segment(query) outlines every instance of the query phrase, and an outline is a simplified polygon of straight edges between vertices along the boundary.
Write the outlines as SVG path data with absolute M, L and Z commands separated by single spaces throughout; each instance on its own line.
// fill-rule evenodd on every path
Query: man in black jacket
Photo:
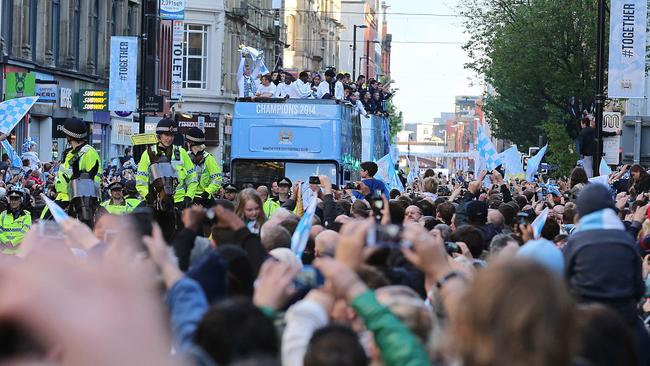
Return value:
M 593 156 L 596 148 L 595 141 L 595 130 L 593 123 L 589 117 L 581 118 L 580 124 L 581 126 L 581 130 L 578 137 L 579 152 L 583 161 L 583 167 L 589 178 L 593 177 L 593 164 L 600 164 L 600 162 L 593 162 Z M 603 131 L 602 133 L 602 137 L 612 137 L 617 135 L 620 133 Z M 602 140 L 601 142 L 601 152 L 602 150 Z
M 608 306 L 619 313 L 635 337 L 639 360 L 639 365 L 650 365 L 650 337 L 636 311 L 636 305 L 646 291 L 642 275 L 641 258 L 633 237 L 625 231 L 625 227 L 617 216 L 615 204 L 606 187 L 599 184 L 589 184 L 580 191 L 577 201 L 579 223 L 564 249 L 566 268 L 565 275 L 570 287 L 578 302 L 583 303 L 597 302 Z

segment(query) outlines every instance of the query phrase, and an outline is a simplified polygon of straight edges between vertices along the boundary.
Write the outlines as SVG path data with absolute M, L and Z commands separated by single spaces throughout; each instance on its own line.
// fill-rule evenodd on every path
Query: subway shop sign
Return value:
M 81 89 L 78 94 L 78 110 L 83 112 L 84 111 L 108 111 L 108 90 L 99 90 Z

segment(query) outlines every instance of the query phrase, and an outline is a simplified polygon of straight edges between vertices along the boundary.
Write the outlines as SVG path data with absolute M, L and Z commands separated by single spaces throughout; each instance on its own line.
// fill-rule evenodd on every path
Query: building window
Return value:
M 183 88 L 194 88 L 203 89 L 207 88 L 207 58 L 208 54 L 207 45 L 207 35 L 208 25 L 185 24 L 184 54 L 184 69 Z
M 127 20 L 126 35 L 130 36 L 134 35 L 135 27 L 135 5 L 129 2 L 128 6 L 127 15 Z
M 95 66 L 95 72 L 97 73 L 98 64 L 99 60 L 98 58 L 99 42 L 99 0 L 95 0 L 94 3 L 92 17 L 92 33 L 93 41 L 92 50 L 93 62 Z
M 52 6 L 51 35 L 51 44 L 53 55 L 54 65 L 59 65 L 59 50 L 60 44 L 59 40 L 60 26 L 60 0 L 53 0 Z
M 76 68 L 79 69 L 80 44 L 81 21 L 80 4 L 80 0 L 74 0 L 74 5 L 73 9 L 74 17 L 74 28 L 73 41 L 75 64 Z
M 36 59 L 37 49 L 36 51 L 37 33 L 37 24 L 38 4 L 38 0 L 30 0 L 29 5 L 30 6 L 29 11 L 29 41 L 31 52 L 32 61 Z
M 115 0 L 113 2 L 112 0 L 111 11 L 110 24 L 110 28 L 111 36 L 116 36 L 117 34 L 116 27 L 117 11 L 116 4 Z
M 3 51 L 5 55 L 11 55 L 13 46 L 13 30 L 14 11 L 14 7 L 13 0 L 5 0 L 0 2 L 3 6 L 2 11 L 3 16 L 2 27 L 2 35 L 4 42 L 5 47 Z

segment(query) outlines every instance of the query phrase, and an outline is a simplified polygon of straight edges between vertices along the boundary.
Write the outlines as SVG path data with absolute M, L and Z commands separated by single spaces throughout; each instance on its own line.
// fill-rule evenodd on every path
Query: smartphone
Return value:
M 59 224 L 54 221 L 50 220 L 43 220 L 38 222 L 38 227 L 37 225 L 39 236 L 43 238 L 63 238 L 64 236 L 63 232 Z
M 320 184 L 320 180 L 318 176 L 310 176 L 309 179 L 309 184 L 313 184 L 318 185 Z
M 519 212 L 517 215 L 519 225 L 528 225 L 530 222 L 528 213 L 524 212 Z
M 455 253 L 462 254 L 461 248 L 460 247 L 456 242 L 446 241 L 444 244 L 448 255 L 452 256 L 454 252 Z
M 402 239 L 402 235 L 403 227 L 400 225 L 391 224 L 389 225 L 375 225 L 374 230 L 369 230 L 366 239 L 366 246 L 371 247 L 394 248 L 408 248 L 412 246 L 410 242 Z
M 322 286 L 325 281 L 324 277 L 320 271 L 316 268 L 309 265 L 305 265 L 299 273 L 294 277 L 293 284 L 296 289 L 309 289 L 318 288 Z

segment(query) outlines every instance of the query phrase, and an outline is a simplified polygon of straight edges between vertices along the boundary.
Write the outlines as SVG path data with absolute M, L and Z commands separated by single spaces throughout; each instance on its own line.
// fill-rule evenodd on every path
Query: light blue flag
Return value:
M 11 164 L 13 168 L 21 168 L 22 166 L 22 162 L 20 158 L 9 142 L 7 140 L 3 140 L 1 143 L 7 154 L 10 160 Z
M 43 194 L 41 194 L 41 196 L 56 222 L 60 224 L 70 218 L 68 215 L 60 206 Z
M 611 169 L 603 158 L 602 157 L 600 163 L 599 167 L 599 171 L 601 176 L 603 175 L 608 176 L 612 173 L 612 170 Z
M 390 154 L 387 154 L 377 161 L 376 162 L 378 169 L 377 173 L 375 174 L 375 178 L 380 180 L 386 183 L 390 182 L 392 177 L 391 172 L 391 167 L 394 171 L 394 164 Z
M 522 163 L 521 159 L 521 155 L 516 146 L 512 146 L 512 147 L 504 151 L 500 154 L 503 164 L 505 171 L 505 179 L 510 180 L 518 178 L 520 179 L 524 178 L 525 174 Z
M 534 239 L 537 240 L 541 236 L 542 230 L 547 220 L 549 208 L 548 207 L 544 209 L 544 211 L 531 223 L 531 227 L 533 230 Z
M 33 97 L 27 97 L 12 99 L 0 103 L 0 133 L 9 134 L 13 129 L 22 119 L 36 102 L 40 97 L 37 96 Z
M 548 144 L 541 149 L 537 153 L 535 156 L 530 158 L 527 165 L 526 172 L 526 181 L 533 181 L 533 177 L 537 172 L 544 156 L 547 150 Z
M 501 160 L 489 136 L 483 127 L 479 123 L 478 129 L 476 145 L 476 151 L 481 161 L 481 169 L 492 170 L 498 166 L 502 164 Z
M 300 261 L 307 244 L 309 237 L 313 219 L 315 212 L 317 201 L 314 197 L 310 203 L 297 226 L 291 240 L 291 249 Z

